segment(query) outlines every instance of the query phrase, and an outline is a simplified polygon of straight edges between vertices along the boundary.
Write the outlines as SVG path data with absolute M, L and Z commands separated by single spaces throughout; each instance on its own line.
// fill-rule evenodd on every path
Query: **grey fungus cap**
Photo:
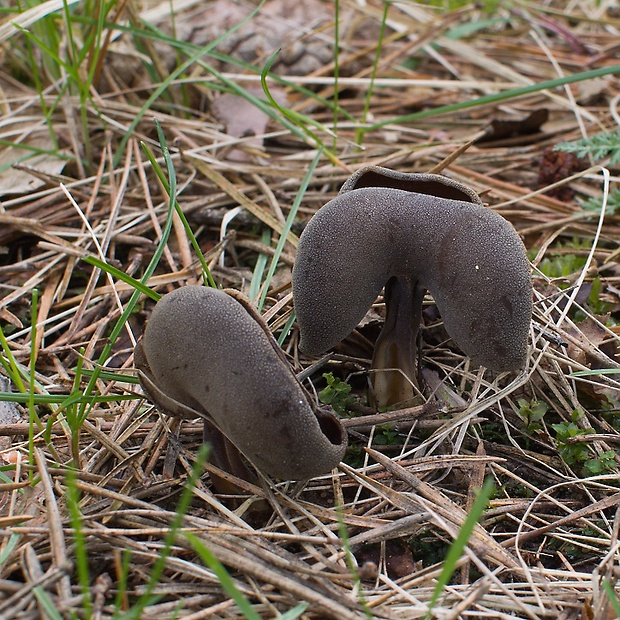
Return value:
M 344 185 L 339 195 L 319 210 L 307 225 L 300 239 L 293 274 L 293 297 L 300 333 L 300 349 L 307 354 L 319 354 L 333 347 L 357 326 L 384 287 L 387 307 L 386 325 L 377 343 L 374 362 L 395 364 L 410 377 L 424 293 L 429 290 L 436 302 L 449 334 L 472 361 L 495 371 L 513 371 L 525 367 L 532 306 L 532 289 L 529 265 L 523 243 L 514 228 L 500 215 L 484 207 L 473 190 L 444 176 L 429 174 L 407 174 L 372 166 L 357 171 Z
M 185 286 L 166 295 L 157 303 L 134 353 L 144 391 L 163 412 L 182 417 L 203 417 L 215 426 L 258 469 L 277 479 L 295 480 L 306 479 L 327 473 L 337 466 L 344 454 L 347 442 L 346 433 L 337 418 L 329 412 L 316 408 L 294 375 L 282 352 L 257 313 L 226 292 L 201 286 Z

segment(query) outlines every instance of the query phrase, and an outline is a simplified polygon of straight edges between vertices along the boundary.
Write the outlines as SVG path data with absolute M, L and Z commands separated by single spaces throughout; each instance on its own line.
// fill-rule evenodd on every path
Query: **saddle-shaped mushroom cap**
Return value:
M 300 349 L 307 354 L 319 354 L 335 346 L 359 324 L 385 286 L 386 317 L 384 326 L 376 344 L 373 365 L 375 369 L 400 369 L 404 375 L 396 372 L 375 372 L 373 378 L 378 405 L 389 405 L 414 397 L 412 383 L 415 379 L 416 341 L 424 295 L 428 289 L 435 300 L 449 334 L 473 362 L 495 371 L 514 371 L 524 367 L 527 356 L 527 344 L 532 308 L 532 289 L 529 265 L 523 243 L 514 228 L 500 215 L 484 207 L 473 190 L 444 176 L 429 174 L 406 174 L 372 166 L 358 171 L 344 185 L 339 195 L 319 210 L 307 225 L 300 238 L 293 274 L 293 298 L 300 334 Z
M 258 314 L 226 292 L 200 286 L 186 286 L 166 295 L 157 303 L 134 353 L 144 391 L 164 412 L 183 417 L 203 417 L 220 431 L 257 468 L 276 479 L 303 480 L 327 473 L 341 461 L 347 444 L 346 434 L 338 419 L 331 413 L 315 407 L 293 373 L 282 352 Z

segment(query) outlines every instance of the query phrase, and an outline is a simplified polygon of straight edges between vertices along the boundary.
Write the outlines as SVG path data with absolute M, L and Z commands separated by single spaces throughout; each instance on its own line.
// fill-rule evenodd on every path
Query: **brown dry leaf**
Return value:
M 253 148 L 261 148 L 263 144 L 263 134 L 266 132 L 269 116 L 250 101 L 242 97 L 229 93 L 225 93 L 214 100 L 212 106 L 213 116 L 224 125 L 228 135 L 235 138 L 245 138 L 241 144 L 246 147 Z M 235 161 L 247 161 L 251 159 L 250 155 L 246 150 L 235 148 L 227 154 L 227 159 Z M 280 105 L 286 105 L 286 94 L 282 88 L 270 88 L 270 93 Z M 266 97 L 263 92 L 255 89 L 248 89 L 247 91 L 263 101 Z
M 573 153 L 560 151 L 556 151 L 554 147 L 546 147 L 542 153 L 539 162 L 538 178 L 537 181 L 539 187 L 550 185 L 563 180 L 569 177 L 579 170 L 584 168 L 584 162 Z M 568 202 L 572 199 L 575 193 L 574 189 L 568 184 L 565 184 L 546 192 L 550 195 L 562 201 Z
M 611 77 L 606 76 L 599 78 L 590 80 L 576 84 L 577 96 L 577 100 L 581 105 L 592 104 L 596 103 L 601 97 L 603 97 L 610 87 L 613 88 Z
M 0 196 L 14 194 L 20 195 L 32 192 L 45 184 L 44 180 L 22 168 L 18 170 L 12 167 L 16 164 L 21 164 L 24 168 L 28 168 L 45 176 L 57 176 L 62 172 L 67 162 L 64 158 L 50 154 L 57 149 L 48 133 L 44 131 L 40 131 L 28 135 L 13 146 L 3 148 L 0 152 Z M 25 132 L 29 131 L 24 127 Z
M 281 50 L 274 64 L 274 69 L 295 75 L 306 75 L 322 68 L 333 59 L 333 36 L 328 32 L 323 32 L 322 27 L 333 20 L 333 11 L 330 4 L 316 0 L 306 0 L 302 2 L 292 2 L 288 0 L 270 0 L 261 7 L 260 12 L 224 39 L 218 47 L 218 51 L 250 63 L 262 64 L 274 51 Z M 198 46 L 205 46 L 237 25 L 250 14 L 253 7 L 224 0 L 201 4 L 196 10 L 187 13 L 176 21 L 176 37 Z M 168 26 L 162 19 L 161 26 Z M 238 69 L 233 65 L 227 69 Z
M 23 328 L 23 324 L 21 320 L 6 308 L 0 308 L 0 320 L 5 321 L 11 325 L 19 329 Z
M 534 134 L 540 131 L 542 126 L 548 119 L 549 113 L 546 108 L 541 108 L 533 111 L 524 118 L 514 119 L 493 119 L 486 130 L 485 134 L 477 143 L 481 143 L 499 140 L 510 137 Z
M 602 324 L 606 322 L 607 317 L 599 317 L 601 322 L 587 317 L 578 324 L 578 328 L 570 328 L 566 331 L 577 340 L 583 346 L 578 346 L 575 344 L 569 344 L 568 350 L 571 357 L 586 366 L 594 368 L 598 368 L 602 366 L 597 359 L 588 354 L 589 349 L 598 349 L 613 360 L 617 355 L 617 341 L 610 341 L 609 333 L 605 330 Z

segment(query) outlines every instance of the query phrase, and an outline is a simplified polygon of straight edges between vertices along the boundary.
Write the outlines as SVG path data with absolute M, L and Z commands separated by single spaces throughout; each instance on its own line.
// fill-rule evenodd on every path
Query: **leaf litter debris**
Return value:
M 71 75 L 41 73 L 49 85 L 41 94 L 27 74 L 26 37 L 4 16 L 1 85 L 3 120 L 0 227 L 0 318 L 5 337 L 2 374 L 20 379 L 2 389 L 15 395 L 2 424 L 0 617 L 35 618 L 51 606 L 62 617 L 110 617 L 138 609 L 142 618 L 240 618 L 242 613 L 185 533 L 194 534 L 227 569 L 236 588 L 262 617 L 274 617 L 306 602 L 303 618 L 425 618 L 443 562 L 485 477 L 493 477 L 496 490 L 433 614 L 439 618 L 615 618 L 609 587 L 618 579 L 620 383 L 619 379 L 619 216 L 582 207 L 586 200 L 605 200 L 606 179 L 616 188 L 619 170 L 609 157 L 571 160 L 554 146 L 618 129 L 618 73 L 585 82 L 401 122 L 394 119 L 559 77 L 617 65 L 618 15 L 610 2 L 523 4 L 449 2 L 453 10 L 422 4 L 340 3 L 338 78 L 335 82 L 333 4 L 269 1 L 258 8 L 242 3 L 200 2 L 115 4 L 93 84 L 85 99 L 66 85 Z M 472 367 L 446 336 L 429 297 L 424 312 L 422 359 L 424 387 L 419 401 L 399 412 L 372 412 L 363 401 L 367 372 L 383 310 L 380 299 L 353 337 L 315 366 L 297 354 L 297 329 L 282 335 L 291 314 L 290 278 L 297 238 L 310 216 L 333 196 L 352 171 L 368 163 L 411 172 L 440 171 L 468 185 L 516 227 L 529 250 L 535 287 L 531 350 L 527 370 L 519 376 L 491 377 Z M 135 289 L 100 268 L 94 258 L 139 281 L 159 244 L 170 201 L 141 144 L 146 143 L 165 170 L 153 117 L 163 126 L 176 176 L 177 199 L 217 284 L 260 299 L 261 264 L 268 265 L 309 164 L 325 145 L 270 283 L 262 313 L 296 369 L 320 392 L 326 371 L 352 386 L 346 423 L 355 448 L 337 472 L 303 485 L 247 485 L 248 495 L 228 497 L 213 493 L 208 477 L 198 478 L 190 508 L 179 523 L 176 509 L 202 441 L 201 425 L 164 417 L 143 400 L 133 372 L 132 350 L 155 303 L 144 295 L 116 338 L 90 391 L 86 389 L 112 332 Z M 158 294 L 201 281 L 201 268 L 183 223 L 175 216 L 169 240 L 147 286 Z M 280 108 L 273 107 L 262 93 L 260 72 L 278 47 L 283 48 L 266 80 Z M 85 608 L 80 571 L 86 568 L 91 591 Z M 84 394 L 91 399 L 84 405 L 58 404 Z M 77 433 L 72 414 L 86 411 Z M 28 27 L 45 17 L 22 16 Z M 194 62 L 172 75 L 194 53 Z M 201 54 L 219 36 L 220 44 Z

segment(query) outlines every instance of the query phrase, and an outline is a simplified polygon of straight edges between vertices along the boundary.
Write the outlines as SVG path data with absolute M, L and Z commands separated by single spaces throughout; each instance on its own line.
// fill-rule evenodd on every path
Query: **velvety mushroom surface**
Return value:
M 141 381 L 147 393 L 165 412 L 186 417 L 199 415 L 210 421 L 256 467 L 274 478 L 296 480 L 309 478 L 327 473 L 339 463 L 346 447 L 346 434 L 336 416 L 315 407 L 293 373 L 277 344 L 258 315 L 225 292 L 200 286 L 187 286 L 166 295 L 157 303 L 135 352 L 136 364 L 141 372 Z
M 357 326 L 384 287 L 387 310 L 385 325 L 376 345 L 373 368 L 398 368 L 413 381 L 416 353 L 415 339 L 419 327 L 423 297 L 428 288 L 435 300 L 449 334 L 473 362 L 497 371 L 517 370 L 525 366 L 532 305 L 532 290 L 529 266 L 523 243 L 514 228 L 500 215 L 484 207 L 473 190 L 439 175 L 405 174 L 370 166 L 361 170 L 345 183 L 339 196 L 322 207 L 309 222 L 300 238 L 293 274 L 294 304 L 301 335 L 300 349 L 307 354 L 319 354 L 333 347 Z M 402 386 L 394 397 L 381 397 L 382 404 L 391 404 L 412 396 L 414 391 Z

